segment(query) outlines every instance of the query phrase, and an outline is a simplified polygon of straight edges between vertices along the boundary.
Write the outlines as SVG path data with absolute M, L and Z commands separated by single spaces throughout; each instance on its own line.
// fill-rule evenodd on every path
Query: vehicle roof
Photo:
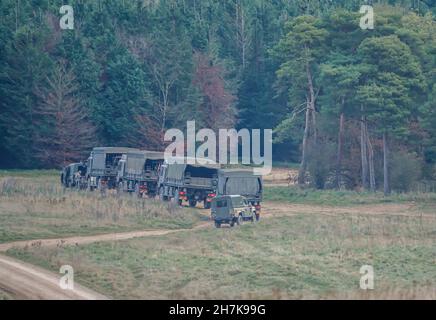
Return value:
M 253 168 L 239 168 L 235 169 L 221 169 L 218 171 L 222 174 L 226 175 L 226 174 L 230 175 L 245 174 L 250 174 L 254 176 L 260 176 L 259 174 L 255 174 Z
M 206 159 L 201 158 L 183 157 L 173 157 L 170 159 L 175 160 L 178 162 L 175 164 L 181 165 L 195 167 L 202 167 L 214 169 L 219 169 L 221 165 L 217 164 L 208 163 L 206 164 L 201 164 L 197 161 L 200 160 L 204 160 L 205 163 L 208 160 Z M 193 164 L 187 163 L 188 160 L 191 160 L 191 162 L 196 162 Z M 167 163 L 169 162 L 167 161 L 166 161 Z
M 136 152 L 141 150 L 135 148 L 117 147 L 97 147 L 93 149 L 93 151 L 109 153 L 120 153 Z
M 131 151 L 127 153 L 130 155 L 136 155 L 143 156 L 148 159 L 157 160 L 163 160 L 165 157 L 164 152 L 160 152 L 143 150 L 139 150 L 137 151 Z
M 84 164 L 80 162 L 78 163 L 72 163 L 67 166 L 67 167 L 78 166 L 82 165 Z

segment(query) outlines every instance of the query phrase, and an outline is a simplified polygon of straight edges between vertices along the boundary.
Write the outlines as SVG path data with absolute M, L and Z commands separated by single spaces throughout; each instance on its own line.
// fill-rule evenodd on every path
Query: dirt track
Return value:
M 62 290 L 59 285 L 60 275 L 56 275 L 37 267 L 0 255 L 0 289 L 16 299 L 49 300 L 103 300 L 107 299 L 106 297 L 76 284 L 73 291 Z
M 121 233 L 115 233 L 90 236 L 83 236 L 66 238 L 46 239 L 13 242 L 0 244 L 0 252 L 4 252 L 13 248 L 23 248 L 50 247 L 75 246 L 99 242 L 115 241 L 154 236 L 160 236 L 178 232 L 189 231 L 208 227 L 211 223 L 202 223 L 191 229 L 160 230 L 153 230 L 137 231 Z
M 85 288 L 77 286 L 74 292 L 61 290 L 58 284 L 60 275 L 53 274 L 40 268 L 17 261 L 0 255 L 0 289 L 17 299 L 105 299 L 105 297 Z M 290 216 L 298 214 L 322 214 L 332 216 L 347 214 L 368 215 L 419 216 L 411 204 L 392 204 L 370 205 L 351 207 L 332 207 L 268 202 L 263 205 L 263 218 L 270 218 L 284 216 Z M 212 223 L 204 222 L 191 229 L 163 230 L 140 231 L 89 236 L 53 239 L 45 239 L 29 241 L 23 241 L 0 244 L 0 253 L 15 247 L 21 248 L 67 246 L 75 246 L 97 242 L 126 240 L 136 238 L 158 236 L 207 228 L 213 228 Z M 435 219 L 436 215 L 424 215 Z

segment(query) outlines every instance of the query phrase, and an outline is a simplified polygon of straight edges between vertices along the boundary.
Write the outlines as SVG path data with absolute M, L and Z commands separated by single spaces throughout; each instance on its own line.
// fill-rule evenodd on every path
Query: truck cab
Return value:
M 73 163 L 63 168 L 63 169 L 61 173 L 61 183 L 67 188 L 71 188 L 75 187 L 79 189 L 83 188 L 83 182 L 85 178 L 87 169 L 85 164 L 81 163 Z

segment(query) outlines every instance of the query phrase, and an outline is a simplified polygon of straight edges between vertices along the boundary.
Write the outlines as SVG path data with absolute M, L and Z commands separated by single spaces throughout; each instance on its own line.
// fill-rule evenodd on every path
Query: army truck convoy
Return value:
M 152 198 L 158 196 L 161 201 L 173 201 L 181 205 L 186 201 L 191 207 L 195 207 L 198 203 L 202 203 L 205 209 L 210 209 L 214 198 L 221 196 L 239 195 L 245 198 L 254 207 L 256 211 L 260 213 L 263 190 L 262 177 L 253 173 L 253 169 L 226 169 L 218 165 L 209 165 L 170 163 L 165 160 L 164 153 L 160 152 L 148 151 L 131 148 L 120 148 L 105 147 L 93 149 L 86 162 L 72 164 L 64 168 L 61 173 L 61 183 L 68 188 L 85 189 L 89 191 L 115 189 L 118 194 L 131 193 L 141 198 L 146 196 Z

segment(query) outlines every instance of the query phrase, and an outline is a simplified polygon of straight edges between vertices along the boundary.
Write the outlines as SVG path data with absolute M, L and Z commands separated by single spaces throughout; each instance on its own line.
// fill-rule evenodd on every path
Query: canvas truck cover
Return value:
M 89 168 L 91 172 L 99 174 L 103 174 L 104 170 L 106 169 L 107 155 L 115 154 L 119 155 L 126 154 L 126 153 L 139 151 L 138 149 L 130 148 L 107 147 L 97 147 L 99 148 L 94 148 L 91 154 L 92 159 L 92 163 L 91 168 Z
M 212 165 L 200 165 L 194 164 L 196 165 L 188 164 L 169 164 L 167 172 L 167 179 L 176 180 L 181 180 L 185 178 L 186 172 L 196 172 L 195 176 L 204 176 L 204 178 L 212 178 L 212 175 L 217 174 L 218 166 Z
M 262 198 L 263 185 L 262 184 L 262 175 L 256 175 L 252 169 L 221 169 L 218 173 L 218 195 L 241 195 L 245 197 L 250 200 L 256 200 L 260 201 Z
M 164 157 L 164 153 L 160 152 L 144 151 L 136 151 L 134 152 L 130 152 L 125 154 L 126 164 L 126 173 L 134 175 L 140 175 L 143 173 L 145 164 L 146 164 L 147 160 L 162 160 L 163 162 Z

